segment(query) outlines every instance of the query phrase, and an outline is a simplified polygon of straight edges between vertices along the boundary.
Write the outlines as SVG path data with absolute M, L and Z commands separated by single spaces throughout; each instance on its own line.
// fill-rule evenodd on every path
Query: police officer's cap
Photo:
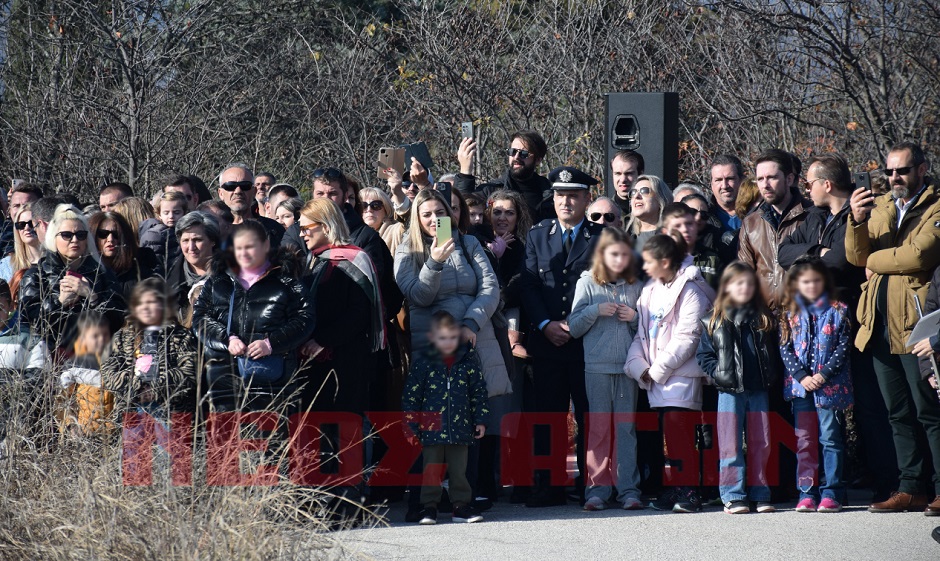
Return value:
M 552 185 L 552 189 L 557 190 L 589 190 L 591 186 L 598 184 L 598 180 L 575 167 L 563 166 L 553 170 L 548 174 L 548 178 Z

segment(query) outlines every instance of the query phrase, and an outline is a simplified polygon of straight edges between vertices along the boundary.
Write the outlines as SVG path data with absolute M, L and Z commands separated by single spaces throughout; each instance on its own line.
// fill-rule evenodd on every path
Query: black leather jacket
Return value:
M 742 393 L 745 389 L 745 378 L 748 374 L 745 370 L 742 330 L 747 328 L 753 336 L 749 340 L 753 342 L 749 354 L 757 358 L 758 372 L 750 372 L 751 376 L 757 373 L 763 389 L 768 389 L 779 372 L 779 355 L 776 329 L 768 332 L 758 330 L 755 319 L 741 323 L 726 320 L 719 324 L 711 335 L 708 334 L 709 317 L 702 320 L 704 328 L 696 358 L 705 373 L 711 378 L 719 391 L 731 393 Z
M 230 335 L 236 335 L 246 344 L 267 338 L 272 345 L 272 355 L 279 355 L 285 358 L 284 376 L 267 388 L 258 386 L 259 391 L 279 391 L 290 384 L 298 365 L 297 350 L 302 343 L 309 339 L 315 326 L 314 308 L 301 281 L 298 268 L 286 252 L 282 251 L 271 259 L 272 268 L 246 291 L 239 281 L 236 272 L 230 269 L 222 257 L 216 258 L 213 264 L 213 273 L 207 280 L 194 306 L 193 330 L 205 349 L 206 378 L 210 399 L 224 401 L 237 398 L 243 388 L 236 364 L 228 350 Z M 227 328 L 231 298 L 234 290 L 231 327 Z
M 58 253 L 46 252 L 37 264 L 29 268 L 24 275 L 19 288 L 19 303 L 21 314 L 29 323 L 32 329 L 42 336 L 51 349 L 71 347 L 77 337 L 77 322 L 80 314 L 87 310 L 97 311 L 108 319 L 112 334 L 116 332 L 124 322 L 125 303 L 114 275 L 98 262 L 89 256 L 84 257 L 81 262 L 68 267 Z M 59 282 L 66 274 L 68 268 L 91 282 L 91 296 L 69 307 L 63 307 L 59 300 Z

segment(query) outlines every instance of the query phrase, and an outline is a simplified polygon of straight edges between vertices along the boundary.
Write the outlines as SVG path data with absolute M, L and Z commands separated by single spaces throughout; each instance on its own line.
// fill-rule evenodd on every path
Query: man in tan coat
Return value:
M 911 143 L 901 143 L 890 150 L 884 170 L 892 192 L 876 198 L 870 192 L 860 188 L 853 193 L 845 243 L 846 257 L 851 264 L 866 268 L 867 281 L 863 286 L 857 315 L 860 325 L 856 339 L 857 349 L 873 353 L 876 377 L 887 407 L 895 444 L 900 475 L 900 489 L 886 501 L 871 504 L 870 512 L 921 511 L 928 515 L 940 515 L 940 402 L 934 389 L 921 376 L 917 359 L 905 345 L 918 318 L 916 299 L 925 300 L 932 272 L 940 262 L 940 185 L 933 184 L 927 176 L 928 165 L 921 147 Z M 925 454 L 933 454 L 933 491 L 923 488 L 926 477 Z M 921 426 L 926 433 L 930 450 L 917 444 Z

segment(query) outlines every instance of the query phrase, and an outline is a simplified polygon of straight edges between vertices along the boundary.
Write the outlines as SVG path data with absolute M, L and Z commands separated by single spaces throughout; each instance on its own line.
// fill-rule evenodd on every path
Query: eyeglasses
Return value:
M 120 230 L 114 230 L 102 229 L 100 228 L 96 230 L 96 236 L 98 239 L 105 240 L 110 236 L 113 236 L 115 240 L 120 238 Z
M 385 207 L 381 201 L 372 201 L 370 202 L 361 202 L 360 207 L 363 212 L 367 210 L 378 211 L 383 209 Z
M 33 230 L 36 229 L 32 221 L 18 221 L 14 223 L 15 229 L 21 231 L 26 229 L 27 227 Z
M 523 149 L 513 148 L 509 148 L 505 151 L 509 157 L 515 157 L 518 155 L 519 159 L 527 159 L 532 153 L 527 150 Z
M 78 241 L 85 241 L 88 236 L 88 231 L 81 230 L 76 232 L 68 231 L 62 231 L 57 234 L 67 242 L 71 242 L 74 237 Z
M 403 182 L 403 190 L 409 191 L 412 190 L 420 190 L 420 186 L 418 184 L 411 182 Z
M 327 168 L 319 168 L 313 171 L 312 176 L 314 180 L 321 178 L 325 178 L 328 182 L 336 181 L 343 182 L 345 179 L 343 172 L 335 168 L 329 167 Z
M 240 188 L 243 191 L 248 191 L 255 185 L 250 181 L 230 181 L 220 185 L 220 188 L 224 190 L 229 192 L 233 192 Z
M 505 216 L 508 218 L 516 216 L 516 212 L 514 210 L 510 210 L 494 209 L 491 213 L 493 217 L 499 218 L 500 217 Z
M 811 180 L 807 178 L 806 181 L 805 179 L 807 188 L 812 188 L 813 184 L 818 181 L 825 181 L 825 179 L 821 178 L 815 178 Z
M 908 174 L 917 166 L 911 165 L 913 166 L 909 166 L 894 168 L 883 168 L 884 175 L 888 177 L 892 177 L 895 172 L 899 175 L 903 176 Z
M 638 189 L 631 189 L 628 193 L 629 199 L 633 199 L 637 194 L 639 194 L 645 197 L 650 195 L 654 192 L 651 187 L 642 187 Z
M 599 222 L 602 217 L 605 222 L 613 222 L 616 220 L 616 216 L 613 212 L 603 213 L 591 213 L 589 218 L 593 222 Z
M 692 213 L 698 217 L 707 218 L 709 214 L 709 210 L 698 210 L 692 209 Z

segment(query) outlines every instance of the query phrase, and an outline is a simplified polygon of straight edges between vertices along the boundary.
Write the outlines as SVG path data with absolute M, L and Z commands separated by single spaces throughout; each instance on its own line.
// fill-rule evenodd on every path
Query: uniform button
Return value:
M 565 282 L 564 284 L 563 282 L 563 287 L 567 287 L 568 285 L 569 284 Z
M 562 311 L 562 315 L 565 316 L 567 312 L 566 311 Z
M 544 269 L 539 269 L 540 274 L 541 273 L 544 272 Z
M 562 301 L 567 301 L 567 298 L 566 297 L 562 297 Z

